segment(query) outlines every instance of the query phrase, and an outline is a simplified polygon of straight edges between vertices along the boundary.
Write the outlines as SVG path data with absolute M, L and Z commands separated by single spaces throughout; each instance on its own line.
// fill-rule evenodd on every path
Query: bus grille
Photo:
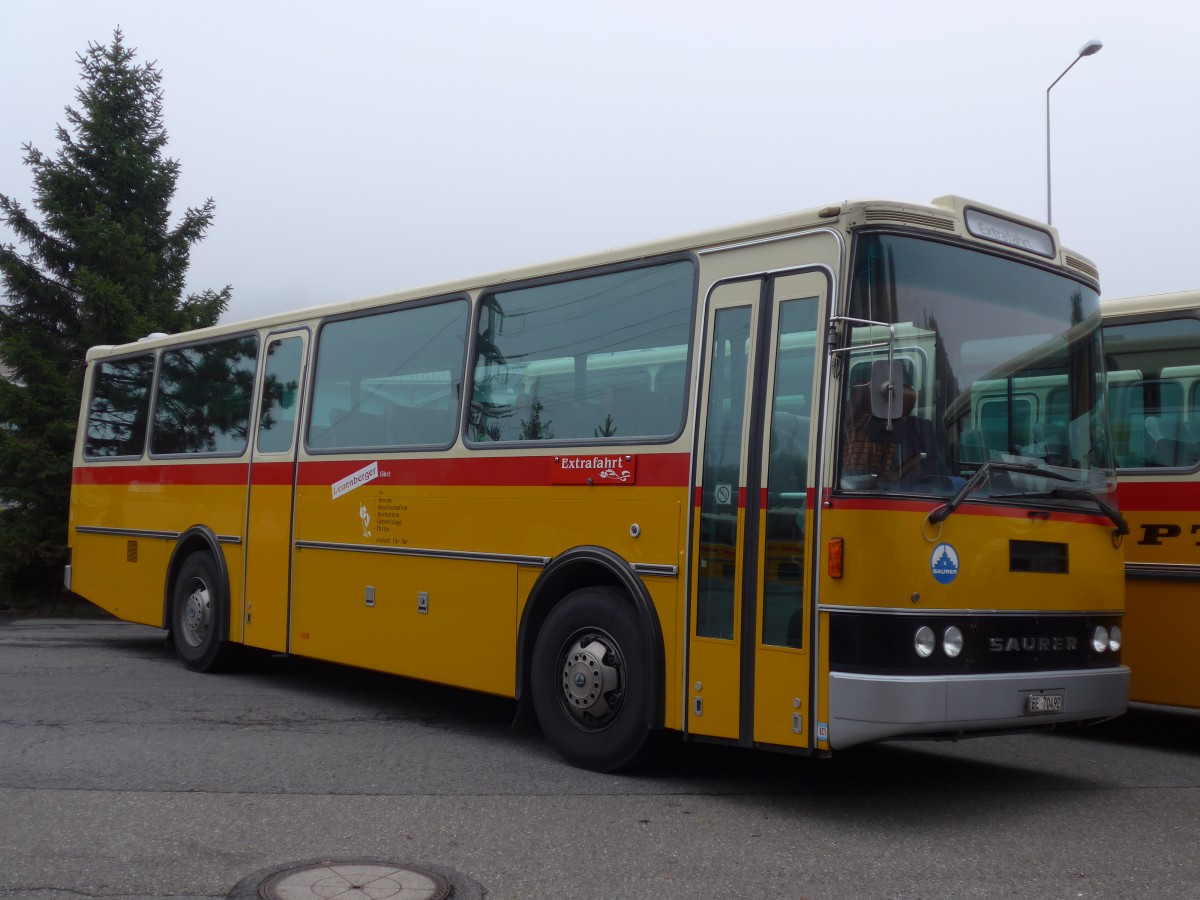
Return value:
M 910 211 L 886 210 L 877 210 L 867 209 L 863 218 L 868 222 L 877 221 L 899 222 L 951 232 L 955 230 L 954 220 Z
M 1099 276 L 1098 271 L 1095 266 L 1080 258 L 1067 254 L 1066 259 L 1066 264 L 1071 267 L 1083 272 L 1092 278 L 1098 280 Z
M 1021 572 L 1068 574 L 1069 570 L 1069 546 L 1064 543 L 1010 540 L 1010 572 Z

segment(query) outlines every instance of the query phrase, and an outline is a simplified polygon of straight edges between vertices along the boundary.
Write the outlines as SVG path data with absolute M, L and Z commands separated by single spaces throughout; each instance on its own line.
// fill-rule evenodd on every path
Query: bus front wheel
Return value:
M 206 553 L 194 553 L 185 560 L 178 573 L 172 595 L 171 632 L 176 651 L 188 669 L 204 672 L 216 669 L 225 657 L 226 645 L 221 636 L 222 624 L 225 620 L 225 596 L 216 565 Z
M 627 767 L 641 760 L 651 734 L 645 718 L 649 689 L 648 669 L 635 611 L 617 590 L 599 587 L 577 590 L 560 601 L 549 614 L 535 642 L 531 673 L 531 695 L 538 721 L 549 742 L 569 763 L 597 771 L 611 771 Z

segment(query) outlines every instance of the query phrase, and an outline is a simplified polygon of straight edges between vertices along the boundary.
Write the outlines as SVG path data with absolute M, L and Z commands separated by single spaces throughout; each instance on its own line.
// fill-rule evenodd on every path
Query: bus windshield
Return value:
M 988 469 L 968 489 L 973 498 L 999 497 L 1081 501 L 1081 491 L 1107 496 L 1115 486 L 1105 404 L 1098 293 L 1090 287 L 1048 270 L 951 244 L 896 235 L 872 234 L 858 238 L 851 290 L 848 339 L 843 346 L 842 411 L 838 478 L 842 490 L 954 497 L 986 463 Z M 890 354 L 903 374 L 903 393 L 889 420 L 872 413 L 871 368 Z

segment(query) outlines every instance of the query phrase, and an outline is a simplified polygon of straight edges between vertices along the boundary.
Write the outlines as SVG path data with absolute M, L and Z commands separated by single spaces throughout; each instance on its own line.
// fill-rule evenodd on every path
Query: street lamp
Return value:
M 1094 55 L 1101 50 L 1103 45 L 1101 41 L 1093 39 L 1087 42 L 1078 52 L 1077 56 L 1072 62 L 1050 85 L 1046 90 L 1046 177 L 1047 199 L 1047 223 L 1052 225 L 1051 208 L 1051 162 L 1050 139 L 1050 91 L 1070 70 L 1083 57 Z

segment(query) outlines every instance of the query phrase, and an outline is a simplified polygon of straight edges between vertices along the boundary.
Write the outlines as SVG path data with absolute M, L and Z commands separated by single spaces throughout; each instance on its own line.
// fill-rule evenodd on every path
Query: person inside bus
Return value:
M 912 413 L 916 402 L 916 391 L 910 384 L 904 384 L 901 415 L 892 420 L 889 432 L 886 420 L 872 415 L 870 407 L 870 386 L 867 381 L 852 386 L 851 414 L 844 444 L 842 472 L 843 478 L 850 476 L 856 482 L 865 475 L 877 484 L 912 486 L 940 478 L 951 479 L 952 472 L 941 449 L 933 422 Z M 853 486 L 844 482 L 842 486 Z
M 882 480 L 892 471 L 895 452 L 895 441 L 886 440 L 885 422 L 871 415 L 870 382 L 863 381 L 851 386 L 850 408 L 842 450 L 842 469 L 843 487 L 852 487 L 861 479 Z
M 915 400 L 915 393 L 911 387 L 905 386 L 905 413 L 899 424 L 899 477 L 902 484 L 916 484 L 939 478 L 950 478 L 952 474 L 950 467 L 940 447 L 934 423 L 928 419 L 910 413 L 912 407 L 909 395 Z

